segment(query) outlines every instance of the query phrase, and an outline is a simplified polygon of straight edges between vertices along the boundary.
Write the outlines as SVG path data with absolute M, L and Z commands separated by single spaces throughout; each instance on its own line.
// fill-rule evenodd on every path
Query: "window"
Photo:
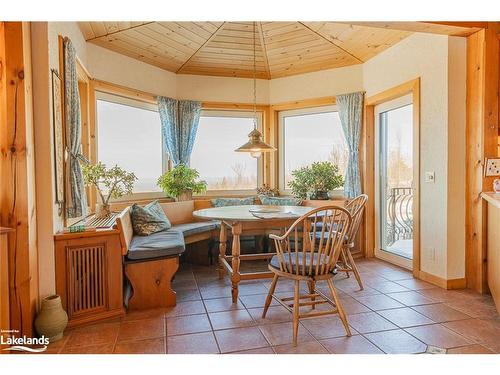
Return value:
M 279 112 L 280 126 L 280 144 L 281 148 L 280 163 L 280 186 L 282 191 L 288 189 L 288 184 L 292 179 L 292 171 L 319 161 L 329 161 L 339 166 L 340 171 L 344 176 L 348 160 L 348 150 L 338 113 L 334 106 L 322 107 Z
M 98 92 L 96 111 L 97 109 L 98 149 L 98 160 L 102 162 L 108 167 L 117 165 L 129 172 L 133 172 L 138 179 L 134 185 L 134 193 L 161 191 L 156 185 L 157 178 L 162 174 L 162 140 L 160 118 L 155 105 Z
M 201 178 L 207 182 L 209 190 L 254 190 L 258 187 L 259 159 L 252 158 L 248 153 L 234 152 L 238 147 L 247 142 L 249 133 L 253 128 L 253 113 L 228 111 L 207 111 L 202 112 L 200 119 L 198 131 L 190 160 L 191 167 L 197 169 Z M 261 123 L 260 117 L 257 123 Z

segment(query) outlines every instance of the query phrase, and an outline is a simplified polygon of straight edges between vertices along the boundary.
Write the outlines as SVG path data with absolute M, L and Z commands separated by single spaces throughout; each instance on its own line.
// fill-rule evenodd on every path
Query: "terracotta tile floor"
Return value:
M 291 314 L 274 301 L 265 320 L 260 318 L 270 280 L 248 281 L 241 283 L 239 301 L 233 305 L 230 296 L 230 284 L 229 279 L 219 280 L 215 266 L 208 267 L 182 264 L 173 284 L 179 298 L 175 308 L 130 312 L 122 319 L 82 327 L 67 331 L 63 340 L 49 346 L 49 353 L 215 353 L 260 354 L 286 353 L 309 354 L 335 353 L 344 354 L 397 353 L 423 353 L 437 347 L 449 353 L 500 353 L 500 317 L 496 312 L 492 299 L 467 290 L 447 291 L 413 278 L 410 272 L 378 260 L 359 260 L 358 264 L 366 286 L 364 291 L 359 291 L 355 279 L 340 274 L 335 277 L 335 283 L 347 313 L 353 336 L 348 338 L 338 317 L 332 316 L 302 319 L 299 328 L 299 345 L 293 348 Z M 289 296 L 294 284 L 283 279 L 278 284 L 277 292 Z M 325 284 L 317 287 L 329 294 Z

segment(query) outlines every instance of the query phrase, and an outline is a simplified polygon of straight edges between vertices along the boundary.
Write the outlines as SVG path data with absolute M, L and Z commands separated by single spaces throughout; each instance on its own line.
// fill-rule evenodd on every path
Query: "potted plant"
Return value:
M 207 183 L 204 181 L 198 181 L 199 177 L 199 172 L 195 169 L 190 168 L 184 164 L 180 164 L 175 167 L 158 178 L 157 184 L 167 195 L 174 198 L 178 201 L 192 200 L 192 193 L 202 193 L 206 191 L 207 187 Z
M 279 195 L 279 189 L 276 188 L 272 188 L 268 185 L 267 184 L 263 184 L 262 187 L 258 187 L 257 190 L 257 195 L 261 195 L 269 197 L 278 197 Z
M 134 173 L 127 172 L 118 166 L 116 165 L 108 170 L 102 162 L 98 162 L 97 164 L 86 164 L 82 165 L 84 181 L 87 186 L 94 186 L 99 194 L 100 202 L 96 204 L 96 210 L 95 215 L 98 217 L 105 217 L 111 214 L 109 203 L 110 197 L 115 199 L 132 193 L 134 182 L 137 178 Z
M 292 189 L 292 193 L 295 197 L 306 200 L 309 194 L 309 199 L 325 200 L 329 199 L 328 192 L 342 186 L 344 182 L 337 165 L 335 165 L 330 162 L 315 162 L 312 165 L 300 168 L 292 172 L 293 180 L 287 185 Z

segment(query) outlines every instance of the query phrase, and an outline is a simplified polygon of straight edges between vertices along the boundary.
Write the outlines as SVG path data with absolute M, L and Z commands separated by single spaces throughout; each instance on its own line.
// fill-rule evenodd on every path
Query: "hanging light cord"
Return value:
M 256 90 L 256 35 L 255 37 L 256 29 L 256 23 L 254 20 L 253 25 L 253 86 L 254 106 L 254 129 L 258 129 L 257 128 L 256 103 L 257 103 Z

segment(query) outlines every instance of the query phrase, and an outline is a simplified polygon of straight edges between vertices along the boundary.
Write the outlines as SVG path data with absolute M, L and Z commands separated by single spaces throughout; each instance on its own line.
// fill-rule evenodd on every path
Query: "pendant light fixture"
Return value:
M 254 128 L 248 135 L 249 141 L 234 151 L 239 152 L 249 152 L 253 158 L 259 158 L 263 152 L 268 152 L 275 151 L 274 147 L 269 145 L 262 140 L 262 136 L 261 132 L 257 128 L 257 114 L 256 108 L 257 104 L 256 89 L 257 84 L 256 77 L 256 36 L 255 38 L 256 30 L 256 23 L 254 20 L 253 25 L 253 89 L 254 109 L 253 107 L 254 114 L 253 118 L 254 122 Z

